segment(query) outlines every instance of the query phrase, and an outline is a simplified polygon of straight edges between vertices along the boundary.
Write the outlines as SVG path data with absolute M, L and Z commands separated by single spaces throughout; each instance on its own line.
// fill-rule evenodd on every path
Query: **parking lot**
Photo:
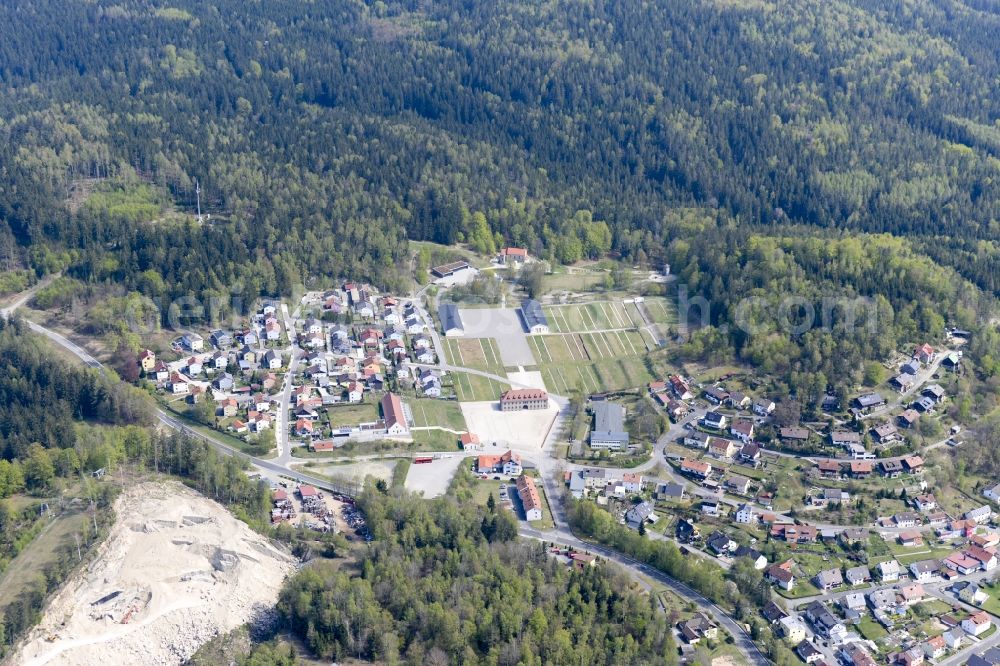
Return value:
M 407 474 L 404 486 L 406 490 L 417 493 L 422 493 L 425 498 L 433 498 L 445 494 L 458 468 L 464 459 L 462 455 L 455 455 L 451 457 L 436 459 L 429 463 L 411 464 Z

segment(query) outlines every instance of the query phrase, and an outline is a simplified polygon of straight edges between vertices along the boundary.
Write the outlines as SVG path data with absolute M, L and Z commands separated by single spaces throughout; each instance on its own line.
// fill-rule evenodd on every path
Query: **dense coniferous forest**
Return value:
M 96 370 L 81 367 L 53 356 L 52 350 L 33 335 L 22 322 L 0 320 L 0 458 L 8 460 L 25 457 L 32 443 L 39 443 L 47 448 L 72 449 L 77 442 L 76 423 L 83 420 L 108 424 L 132 424 L 147 425 L 153 423 L 153 409 L 147 396 L 134 388 L 103 376 Z
M 660 260 L 671 240 L 685 233 L 667 213 L 677 206 L 702 208 L 769 232 L 789 224 L 911 236 L 918 249 L 988 290 L 994 290 L 1000 237 L 1000 101 L 995 94 L 1000 16 L 992 3 L 803 0 L 788 5 L 748 2 L 391 2 L 353 3 L 138 1 L 19 0 L 0 7 L 6 37 L 0 45 L 0 222 L 0 249 L 4 263 L 63 268 L 88 279 L 121 281 L 150 295 L 200 293 L 238 284 L 249 292 L 281 292 L 313 277 L 353 275 L 392 285 L 408 238 L 471 242 L 484 251 L 505 240 L 566 262 L 611 251 L 633 260 Z M 196 226 L 162 214 L 170 201 L 193 213 L 195 180 L 201 184 L 208 223 Z M 115 186 L 134 174 L 149 186 Z
M 303 639 L 312 651 L 323 658 L 368 660 L 389 664 L 667 664 L 676 652 L 665 616 L 654 608 L 651 599 L 630 591 L 628 581 L 602 566 L 577 571 L 549 558 L 542 544 L 516 540 L 516 528 L 495 530 L 494 521 L 512 521 L 507 511 L 458 503 L 453 497 L 420 502 L 409 496 L 389 497 L 372 492 L 361 501 L 377 538 L 360 560 L 361 576 L 354 576 L 341 569 L 326 566 L 307 568 L 288 582 L 278 606 L 289 627 Z

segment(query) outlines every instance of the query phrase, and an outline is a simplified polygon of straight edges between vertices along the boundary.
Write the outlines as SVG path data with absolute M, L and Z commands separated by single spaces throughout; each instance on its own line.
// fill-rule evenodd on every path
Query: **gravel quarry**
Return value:
M 223 506 L 175 482 L 146 482 L 128 489 L 115 502 L 117 519 L 107 539 L 89 565 L 71 578 L 45 611 L 43 621 L 31 632 L 13 663 L 27 665 L 105 666 L 111 664 L 181 664 L 212 638 L 271 613 L 284 579 L 296 568 L 295 558 L 232 516 Z

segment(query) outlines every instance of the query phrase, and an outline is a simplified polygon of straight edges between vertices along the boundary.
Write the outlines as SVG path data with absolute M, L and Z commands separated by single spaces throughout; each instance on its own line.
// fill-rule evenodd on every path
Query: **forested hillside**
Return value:
M 516 526 L 507 511 L 460 504 L 450 497 L 427 501 L 369 494 L 361 501 L 377 539 L 360 560 L 360 577 L 327 565 L 306 569 L 288 582 L 278 606 L 289 627 L 321 658 L 338 660 L 355 659 L 390 664 L 647 664 L 674 663 L 676 650 L 665 615 L 656 612 L 651 599 L 630 591 L 627 580 L 600 565 L 577 572 L 548 556 L 542 543 L 516 541 Z M 496 522 L 509 523 L 508 529 L 494 530 Z
M 994 93 L 1000 70 L 1000 13 L 995 3 L 800 0 L 780 5 L 764 2 L 337 2 L 139 1 L 17 0 L 0 6 L 5 36 L 0 45 L 0 253 L 6 267 L 30 263 L 45 270 L 68 267 L 81 278 L 119 280 L 150 295 L 174 295 L 240 284 L 250 291 L 284 292 L 301 279 L 349 274 L 391 285 L 407 239 L 470 240 L 484 252 L 507 240 L 564 262 L 612 251 L 634 260 L 663 258 L 667 243 L 685 232 L 666 213 L 675 206 L 695 206 L 752 225 L 797 225 L 914 235 L 919 250 L 993 291 L 1000 248 L 1000 98 Z M 195 179 L 212 218 L 203 226 L 179 221 L 193 212 Z

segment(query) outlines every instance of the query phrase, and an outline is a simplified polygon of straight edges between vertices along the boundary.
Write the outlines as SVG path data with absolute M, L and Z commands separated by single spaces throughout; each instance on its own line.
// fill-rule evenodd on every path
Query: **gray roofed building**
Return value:
M 842 573 L 839 567 L 821 571 L 815 576 L 814 581 L 817 587 L 822 590 L 828 590 L 843 585 L 844 582 Z
M 443 334 L 448 337 L 464 335 L 465 332 L 463 323 L 460 316 L 457 305 L 450 303 L 442 303 L 438 312 L 442 327 Z
M 857 585 L 870 580 L 871 576 L 869 569 L 865 566 L 850 567 L 846 571 L 846 580 L 852 585 Z
M 527 299 L 523 302 L 520 310 L 526 327 L 529 333 L 534 334 L 547 334 L 549 330 L 547 319 L 539 302 L 533 299 Z
M 624 422 L 625 418 L 625 408 L 619 404 L 607 401 L 594 402 L 592 408 L 595 420 L 594 427 L 590 435 L 590 444 L 592 448 L 605 449 L 619 449 L 628 444 L 629 440 L 629 435 L 625 428 Z
M 655 493 L 656 498 L 660 500 L 667 499 L 682 499 L 684 496 L 684 488 L 683 484 L 672 482 L 665 482 L 657 485 Z
M 637 528 L 639 524 L 646 521 L 655 522 L 656 517 L 654 513 L 652 503 L 646 501 L 634 506 L 626 512 L 626 522 L 630 527 Z
M 856 397 L 855 401 L 859 408 L 864 409 L 869 409 L 877 406 L 881 406 L 885 404 L 885 400 L 879 393 L 873 392 Z
M 980 654 L 975 654 L 970 657 L 967 663 L 968 666 L 996 666 L 1000 665 L 1000 648 L 996 647 L 992 647 Z

